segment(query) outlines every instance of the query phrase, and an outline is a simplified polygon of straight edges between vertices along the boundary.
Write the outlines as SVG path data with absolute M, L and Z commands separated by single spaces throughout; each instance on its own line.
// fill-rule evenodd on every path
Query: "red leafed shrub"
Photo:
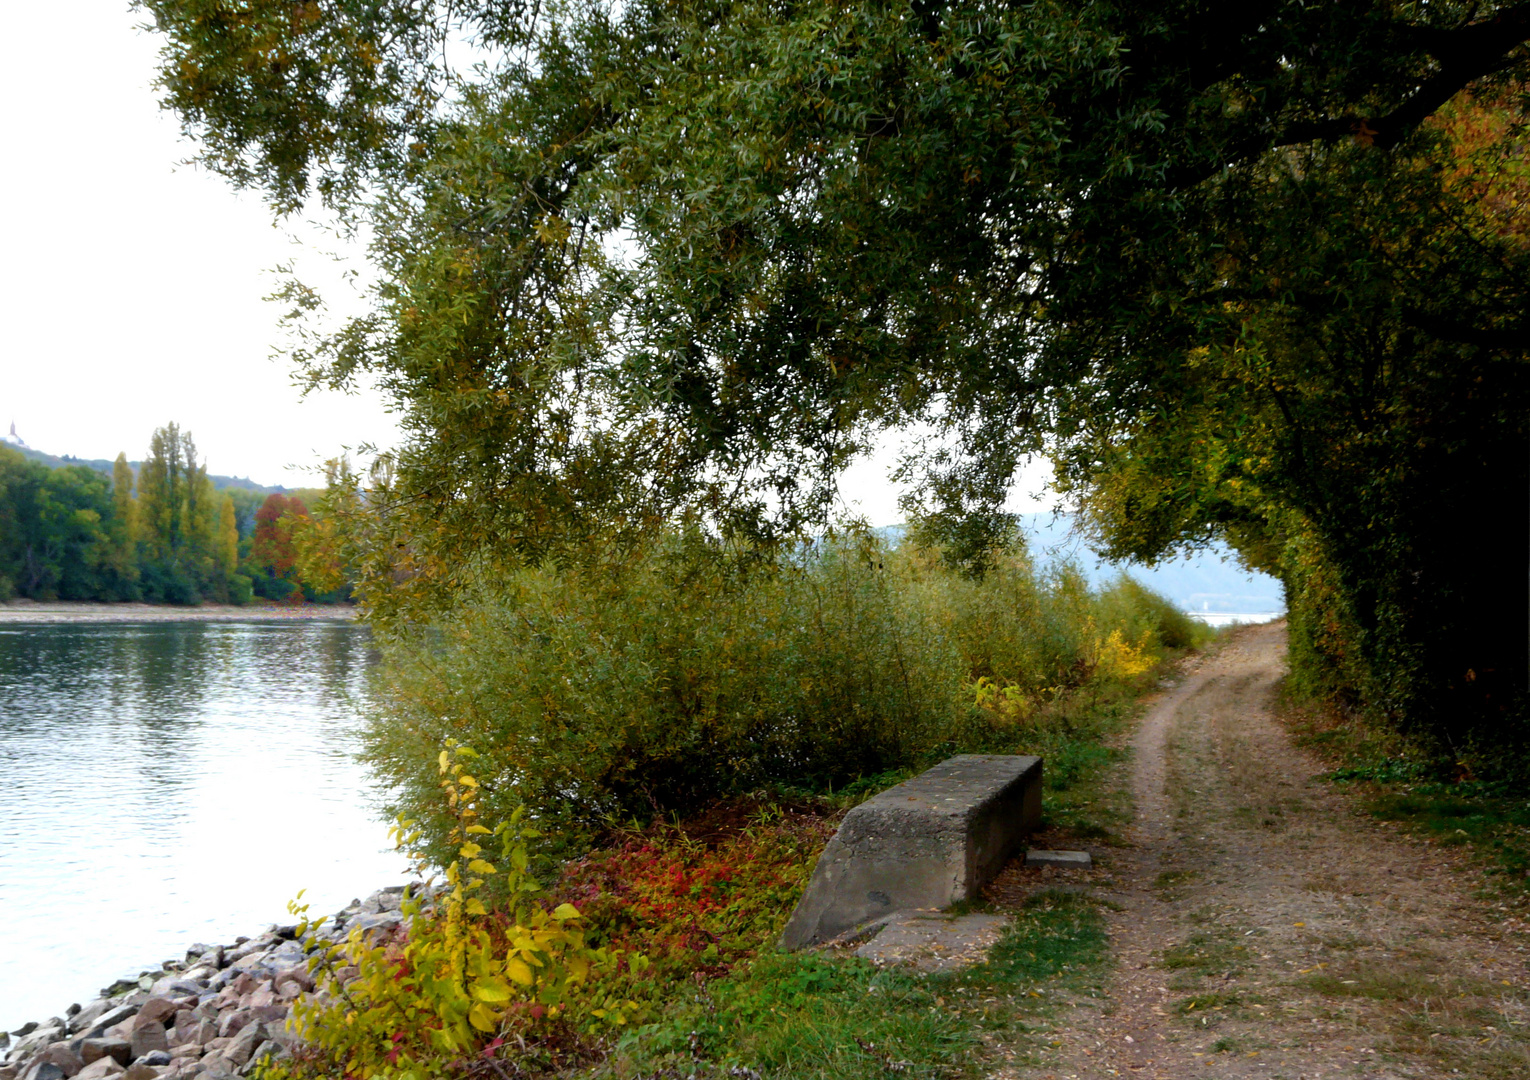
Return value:
M 834 828 L 840 812 L 812 803 L 788 807 L 743 799 L 719 805 L 705 815 L 677 826 L 657 824 L 641 831 L 618 834 L 612 844 L 568 865 L 554 890 L 554 902 L 571 902 L 583 913 L 602 944 L 644 953 L 662 978 L 689 975 L 697 979 L 715 978 L 775 939 L 799 896 L 812 866 Z

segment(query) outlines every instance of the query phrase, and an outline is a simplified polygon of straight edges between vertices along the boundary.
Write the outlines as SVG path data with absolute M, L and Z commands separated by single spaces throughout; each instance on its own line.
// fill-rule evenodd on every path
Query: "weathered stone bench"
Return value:
M 994 877 L 1040 819 L 1042 759 L 1030 756 L 958 755 L 852 809 L 822 853 L 803 896 L 782 934 L 780 948 L 793 950 L 832 939 L 860 925 L 896 911 L 943 908 L 977 896 L 981 887 Z

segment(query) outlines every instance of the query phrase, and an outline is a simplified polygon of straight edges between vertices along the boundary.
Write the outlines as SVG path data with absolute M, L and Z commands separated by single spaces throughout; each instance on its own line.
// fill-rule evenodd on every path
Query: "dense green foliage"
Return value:
M 132 587 L 123 565 L 112 559 L 114 538 L 108 534 L 114 522 L 110 485 L 102 474 L 78 465 L 55 470 L 27 461 L 8 447 L 0 447 L 0 600 L 17 593 L 26 596 L 60 596 L 67 599 L 94 598 L 103 594 L 124 594 Z
M 1007 885 L 977 906 L 999 905 L 1015 922 L 986 965 L 930 978 L 871 966 L 837 953 L 777 954 L 775 942 L 825 841 L 848 806 L 902 778 L 896 771 L 861 778 L 827 796 L 777 790 L 712 803 L 695 816 L 605 827 L 593 847 L 557 866 L 536 860 L 521 807 L 500 818 L 489 807 L 507 804 L 475 776 L 490 764 L 484 756 L 451 745 L 432 762 L 438 782 L 428 814 L 444 826 L 446 876 L 430 904 L 406 904 L 407 926 L 372 941 L 358 931 L 344 944 L 322 943 L 312 966 L 331 992 L 298 1007 L 308 1044 L 285 1063 L 264 1066 L 265 1080 L 317 1076 L 542 1075 L 620 1077 L 769 1077 L 987 1076 L 982 1035 L 1005 1035 L 1006 1056 L 1038 1049 L 1034 1024 L 1056 991 L 1091 993 L 1105 955 L 1102 920 L 1087 898 Z M 1044 826 L 1055 840 L 1086 836 L 1104 843 L 1131 818 L 1111 780 L 1122 754 L 1110 749 L 1155 663 L 1129 678 L 1103 672 L 1037 710 L 991 709 L 990 723 L 1008 727 L 1010 744 L 1046 753 Z M 1154 622 L 1152 604 L 1129 589 L 1096 609 Z M 410 821 L 394 832 L 406 846 L 427 839 Z M 542 967 L 516 967 L 533 955 Z
M 1292 620 L 1292 667 L 1301 689 L 1340 699 L 1462 751 L 1470 741 L 1513 741 L 1527 686 L 1525 596 L 1502 585 L 1523 575 L 1529 553 L 1530 429 L 1525 426 L 1527 344 L 1526 144 L 1517 137 L 1483 141 L 1480 126 L 1508 128 L 1503 101 L 1492 109 L 1467 99 L 1444 113 L 1408 156 L 1378 154 L 1364 144 L 1295 154 L 1257 178 L 1223 185 L 1205 226 L 1225 247 L 1221 314 L 1207 313 L 1194 328 L 1200 344 L 1150 392 L 1137 415 L 1111 418 L 1067 453 L 1065 473 L 1093 517 L 1110 554 L 1150 557 L 1190 538 L 1226 535 L 1252 563 L 1284 579 Z
M 120 453 L 109 477 L 85 465 L 50 467 L 0 445 L 0 601 L 16 596 L 39 600 L 146 601 L 156 603 L 192 604 L 205 600 L 246 604 L 256 594 L 269 599 L 335 600 L 349 595 L 345 582 L 327 583 L 322 591 L 302 582 L 290 549 L 291 518 L 308 513 L 301 500 L 277 494 L 265 497 L 238 487 L 215 491 L 190 435 L 172 424 L 154 431 L 148 454 L 136 472 Z
M 316 190 L 350 222 L 371 227 L 380 279 L 374 311 L 298 352 L 316 382 L 374 374 L 398 401 L 410 439 L 368 504 L 380 512 L 352 553 L 377 605 L 447 602 L 477 568 L 572 554 L 588 538 L 633 540 L 683 510 L 724 531 L 771 539 L 826 514 L 837 468 L 879 428 L 925 422 L 937 436 L 911 470 L 911 504 L 956 559 L 978 557 L 1005 519 L 997 510 L 1020 453 L 1046 448 L 1109 550 L 1149 558 L 1221 537 L 1287 581 L 1298 630 L 1293 656 L 1307 684 L 1444 739 L 1503 730 L 1529 675 L 1526 601 L 1489 588 L 1523 576 L 1530 466 L 1523 92 L 1530 7 L 1527 3 L 1063 0 L 999 7 L 976 0 L 891 3 L 469 3 L 143 0 L 166 39 L 162 86 L 211 166 L 290 209 Z M 299 314 L 317 299 L 296 282 L 289 293 Z M 450 64 L 465 37 L 476 66 Z
M 398 810 L 420 820 L 434 856 L 447 855 L 434 775 L 437 748 L 449 738 L 480 749 L 485 812 L 495 820 L 519 804 L 560 825 L 560 835 L 613 818 L 697 809 L 720 797 L 774 785 L 824 792 L 888 770 L 919 769 L 958 751 L 1046 751 L 1039 715 L 1068 716 L 1061 699 L 1139 680 L 1168 650 L 1189 645 L 1195 629 L 1183 615 L 1129 581 L 1095 593 L 1070 569 L 1039 576 L 1021 554 L 1000 554 L 980 581 L 909 544 L 892 551 L 869 536 L 852 536 L 824 543 L 796 563 L 744 572 L 700 539 L 674 543 L 621 570 L 530 568 L 483 587 L 436 624 L 392 641 L 385 687 L 367 734 L 368 758 L 398 793 Z

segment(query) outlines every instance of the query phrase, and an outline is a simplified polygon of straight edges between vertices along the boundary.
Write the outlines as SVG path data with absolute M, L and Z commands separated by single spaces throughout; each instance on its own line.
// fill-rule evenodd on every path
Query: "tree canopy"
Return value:
M 920 425 L 934 434 L 911 470 L 910 509 L 970 557 L 1003 528 L 1002 499 L 1021 454 L 1047 450 L 1108 551 L 1148 559 L 1220 536 L 1286 581 L 1303 677 L 1409 723 L 1500 725 L 1526 680 L 1527 608 L 1491 582 L 1522 579 L 1530 540 L 1524 109 L 1530 4 L 1446 2 L 893 2 L 434 3 L 429 0 L 142 0 L 165 37 L 162 87 L 210 166 L 289 211 L 315 195 L 371 237 L 380 279 L 373 312 L 297 350 L 310 380 L 340 384 L 369 373 L 398 399 L 409 437 L 377 495 L 389 526 L 358 531 L 392 597 L 439 597 L 484 560 L 542 558 L 594 536 L 627 537 L 689 513 L 754 541 L 787 534 L 826 515 L 837 470 L 881 428 Z M 286 291 L 298 314 L 320 301 L 296 281 Z
M 332 602 L 349 598 L 349 584 L 341 567 L 324 567 L 324 581 L 319 588 L 294 565 L 292 534 L 295 522 L 314 528 L 302 499 L 273 493 L 264 499 L 244 487 L 215 490 L 190 433 L 171 423 L 154 430 L 147 453 L 137 472 L 124 453 L 117 456 L 110 475 L 81 463 L 52 467 L 0 445 L 0 602 L 17 595 L 34 600 L 146 601 L 153 603 L 196 604 L 205 600 L 243 604 L 253 599 Z

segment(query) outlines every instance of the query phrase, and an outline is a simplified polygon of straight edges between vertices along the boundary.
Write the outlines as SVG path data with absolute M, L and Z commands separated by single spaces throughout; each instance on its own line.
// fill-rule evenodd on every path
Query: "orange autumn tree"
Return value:
M 1441 170 L 1446 187 L 1481 217 L 1480 229 L 1523 250 L 1530 242 L 1530 215 L 1524 212 L 1530 204 L 1530 170 L 1524 110 L 1530 86 L 1515 84 L 1485 93 L 1464 93 L 1437 117 L 1434 124 L 1446 135 Z
M 257 512 L 249 561 L 255 581 L 255 592 L 265 598 L 301 603 L 304 595 L 297 570 L 298 557 L 293 535 L 293 526 L 296 519 L 308 517 L 308 509 L 300 498 L 286 496 L 280 493 L 271 493 Z

